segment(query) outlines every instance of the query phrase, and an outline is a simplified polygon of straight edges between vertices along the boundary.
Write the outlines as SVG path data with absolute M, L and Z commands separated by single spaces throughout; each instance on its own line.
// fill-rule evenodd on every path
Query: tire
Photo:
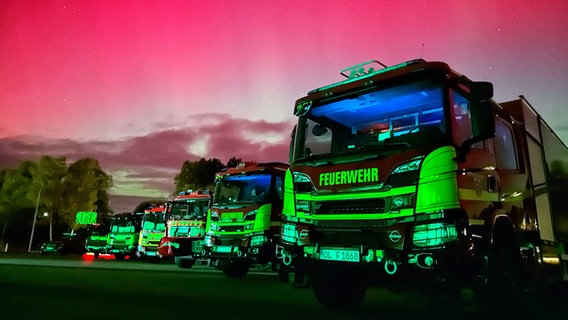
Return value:
M 363 302 L 367 287 L 362 277 L 347 272 L 337 271 L 322 270 L 311 275 L 311 284 L 313 288 L 314 294 L 318 302 L 325 308 L 333 310 L 349 310 L 357 307 Z
M 174 260 L 175 260 L 175 264 L 180 268 L 188 269 L 194 266 L 196 262 L 196 260 L 192 258 L 188 258 L 180 257 L 176 256 Z
M 522 272 L 522 261 L 519 247 L 511 233 L 505 232 L 493 238 L 493 242 L 485 258 L 484 283 L 482 288 L 476 290 L 474 298 L 479 309 L 486 311 L 499 317 L 505 315 L 509 314 L 515 310 L 520 311 L 523 306 L 518 304 L 524 300 L 524 287 L 521 276 Z M 517 306 L 515 309 L 511 306 Z
M 250 268 L 250 264 L 246 262 L 242 261 L 228 260 L 221 260 L 221 270 L 227 277 L 232 278 L 244 278 L 247 274 Z
M 283 282 L 286 283 L 288 283 L 290 279 L 290 275 L 291 271 L 290 268 L 278 262 L 275 262 L 276 266 L 276 271 L 278 275 L 278 279 Z

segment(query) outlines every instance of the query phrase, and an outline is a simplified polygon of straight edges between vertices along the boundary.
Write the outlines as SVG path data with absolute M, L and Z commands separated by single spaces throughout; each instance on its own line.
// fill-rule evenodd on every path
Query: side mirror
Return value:
M 493 86 L 494 85 L 490 82 L 485 82 L 479 81 L 481 82 L 473 82 L 470 87 L 470 93 L 472 101 L 483 101 L 488 100 L 492 98 L 494 93 Z
M 463 142 L 461 148 L 464 153 L 468 152 L 473 144 L 494 137 L 495 133 L 495 112 L 493 104 L 490 99 L 493 97 L 493 85 L 489 82 L 473 82 L 470 87 L 471 110 L 470 108 L 472 125 L 473 137 Z

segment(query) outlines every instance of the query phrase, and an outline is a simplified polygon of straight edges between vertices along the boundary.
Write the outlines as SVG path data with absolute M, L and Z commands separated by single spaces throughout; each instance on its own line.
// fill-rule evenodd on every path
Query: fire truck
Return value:
M 137 258 L 150 258 L 154 260 L 159 259 L 158 248 L 160 241 L 165 234 L 166 228 L 166 223 L 164 218 L 166 209 L 165 206 L 156 206 L 145 210 L 144 213 L 140 232 L 138 242 L 136 254 Z
M 283 181 L 288 165 L 280 162 L 241 162 L 236 167 L 223 170 L 216 175 L 214 196 L 207 219 L 207 232 L 205 236 L 205 253 L 212 263 L 222 270 L 226 276 L 236 278 L 245 277 L 251 266 L 271 265 L 273 270 L 287 277 L 287 273 L 277 263 L 275 254 L 276 244 L 279 240 L 279 236 L 283 198 Z
M 289 169 L 285 177 L 281 238 L 277 251 L 278 257 L 298 275 L 308 275 L 319 304 L 329 308 L 351 308 L 360 304 L 369 286 L 435 288 L 445 288 L 461 302 L 468 295 L 482 308 L 505 305 L 536 288 L 568 280 L 568 148 L 524 97 L 503 103 L 493 101 L 493 85 L 489 82 L 473 81 L 453 70 L 445 63 L 418 59 L 391 66 L 373 61 L 342 70 L 343 81 L 315 89 L 296 101 L 294 111 L 297 121 L 292 134 Z
M 135 258 L 138 245 L 139 234 L 141 229 L 141 223 L 144 213 L 134 213 L 126 212 L 122 213 L 116 214 L 111 217 L 111 221 L 105 253 L 113 254 L 117 260 L 121 260 L 128 256 L 130 258 Z
M 100 253 L 106 253 L 106 247 L 108 239 L 108 225 L 95 223 L 88 226 L 87 229 L 87 236 L 85 244 L 86 253 L 95 257 L 98 258 Z
M 211 195 L 208 190 L 204 191 L 195 191 L 189 190 L 186 192 L 182 192 L 171 201 L 166 204 L 166 231 L 165 236 L 161 238 L 158 250 L 161 257 L 166 258 L 174 258 L 176 265 L 181 268 L 190 268 L 194 265 L 201 255 L 203 248 L 203 240 L 205 233 L 206 218 L 211 199 Z

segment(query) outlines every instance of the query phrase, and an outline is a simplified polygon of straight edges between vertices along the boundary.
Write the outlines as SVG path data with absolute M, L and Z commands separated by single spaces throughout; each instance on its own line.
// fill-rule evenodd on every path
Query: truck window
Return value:
M 276 193 L 279 200 L 282 201 L 283 199 L 283 181 L 282 177 L 276 176 L 275 183 Z
M 451 110 L 452 114 L 452 118 L 454 123 L 454 138 L 456 145 L 460 145 L 467 140 L 473 138 L 473 133 L 471 115 L 470 111 L 471 109 L 471 105 L 470 101 L 458 92 L 452 90 L 452 106 Z M 479 149 L 485 148 L 483 142 L 479 142 L 471 146 L 472 148 Z
M 303 157 L 307 157 L 313 155 L 326 154 L 331 152 L 332 134 L 332 130 L 324 126 L 313 121 L 308 119 L 306 126 L 306 135 L 304 152 Z
M 497 168 L 511 170 L 518 170 L 517 159 L 515 149 L 514 141 L 511 127 L 504 123 L 504 121 L 500 119 L 497 119 L 495 127 L 494 147 L 495 151 L 495 157 Z

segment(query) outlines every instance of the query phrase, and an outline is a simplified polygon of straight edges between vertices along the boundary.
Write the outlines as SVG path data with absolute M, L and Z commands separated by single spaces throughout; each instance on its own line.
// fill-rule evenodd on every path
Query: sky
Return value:
M 568 1 L 560 0 L 404 0 L 237 0 L 229 1 L 213 0 L 65 1 L 1 0 L 0 5 L 0 169 L 15 168 L 22 160 L 37 160 L 41 155 L 65 156 L 70 162 L 87 156 L 99 160 L 102 169 L 113 178 L 110 208 L 118 212 L 133 210 L 142 198 L 168 197 L 175 190 L 174 179 L 184 161 L 216 158 L 225 163 L 232 157 L 256 161 L 288 161 L 288 145 L 295 118 L 292 114 L 294 102 L 312 89 L 342 80 L 339 70 L 372 59 L 391 65 L 417 58 L 448 63 L 453 69 L 473 80 L 493 82 L 496 102 L 512 101 L 523 94 L 564 142 L 568 142 L 568 22 Z

